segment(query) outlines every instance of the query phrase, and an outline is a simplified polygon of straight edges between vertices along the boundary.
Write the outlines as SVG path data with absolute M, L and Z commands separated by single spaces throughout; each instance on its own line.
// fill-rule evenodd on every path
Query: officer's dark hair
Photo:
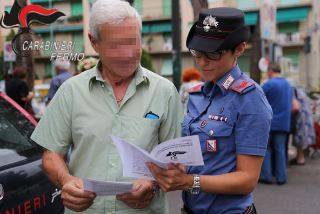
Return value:
M 270 68 L 273 72 L 277 73 L 281 73 L 281 69 L 279 63 L 275 62 L 271 62 L 268 67 L 269 70 Z

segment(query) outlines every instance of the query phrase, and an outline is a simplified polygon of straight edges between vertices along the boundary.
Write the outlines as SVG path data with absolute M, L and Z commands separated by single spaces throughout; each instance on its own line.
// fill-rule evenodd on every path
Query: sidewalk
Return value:
M 287 172 L 287 183 L 282 186 L 275 184 L 270 185 L 262 184 L 258 184 L 253 194 L 253 198 L 257 209 L 258 214 L 298 214 L 302 213 L 315 214 L 320 214 L 320 159 L 314 160 L 310 158 L 306 158 L 306 164 L 303 166 L 296 166 L 288 165 Z M 181 195 L 181 191 L 169 192 L 169 200 L 170 214 L 180 214 L 180 209 L 182 206 Z

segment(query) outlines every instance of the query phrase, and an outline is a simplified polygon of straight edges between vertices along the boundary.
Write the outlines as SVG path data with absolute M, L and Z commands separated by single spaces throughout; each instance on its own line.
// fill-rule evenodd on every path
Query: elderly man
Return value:
M 70 67 L 70 62 L 65 60 L 59 59 L 57 59 L 54 63 L 56 74 L 57 72 L 57 76 L 53 78 L 50 84 L 50 86 L 48 94 L 48 99 L 51 100 L 54 96 L 57 91 L 62 84 L 64 82 L 72 76 L 68 73 L 68 71 Z
M 179 137 L 181 133 L 181 123 L 183 119 L 182 106 L 177 91 L 171 82 L 143 68 L 139 63 L 141 55 L 141 19 L 137 12 L 126 2 L 118 0 L 100 0 L 95 3 L 91 12 L 89 38 L 94 49 L 99 54 L 100 60 L 96 67 L 70 79 L 61 86 L 48 108 L 32 136 L 33 140 L 45 148 L 43 159 L 43 166 L 48 176 L 62 191 L 62 197 L 67 213 L 85 211 L 85 213 L 136 213 L 138 208 L 140 213 L 168 213 L 168 205 L 165 194 L 161 191 L 154 193 L 154 183 L 149 180 L 126 178 L 122 177 L 123 167 L 119 154 L 109 134 L 115 135 L 131 142 L 149 152 L 158 144 L 169 139 Z M 132 193 L 122 195 L 96 198 L 94 194 L 84 191 L 81 177 L 109 181 L 134 181 Z M 73 146 L 69 166 L 65 165 L 66 154 L 71 143 Z M 148 118 L 151 113 L 155 119 Z

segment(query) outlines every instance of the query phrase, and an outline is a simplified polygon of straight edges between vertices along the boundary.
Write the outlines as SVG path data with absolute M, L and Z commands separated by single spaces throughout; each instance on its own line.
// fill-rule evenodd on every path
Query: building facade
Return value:
M 299 85 L 305 86 L 310 85 L 315 89 L 320 89 L 320 31 L 319 27 L 320 17 L 320 5 L 319 0 L 275 0 L 277 7 L 276 30 L 277 34 L 277 38 L 274 42 L 280 51 L 276 56 L 282 56 L 288 61 L 290 67 L 284 69 L 284 75 L 289 76 L 298 81 Z M 142 37 L 143 47 L 148 51 L 152 58 L 154 67 L 157 73 L 171 79 L 173 74 L 172 63 L 172 53 L 171 0 L 134 0 L 134 6 L 142 17 L 143 22 Z M 67 15 L 60 18 L 53 24 L 49 26 L 41 25 L 32 25 L 32 28 L 37 36 L 39 41 L 75 41 L 74 52 L 83 52 L 86 57 L 97 55 L 92 48 L 87 35 L 89 31 L 89 19 L 91 7 L 96 0 L 51 0 L 52 8 L 56 8 Z M 261 0 L 208 0 L 209 8 L 224 6 L 238 8 L 244 11 L 246 23 L 250 28 L 252 34 L 258 19 L 258 16 Z M 188 32 L 193 23 L 193 10 L 189 0 L 180 0 L 182 64 L 182 71 L 186 68 L 195 66 L 194 60 L 187 49 L 185 43 Z M 39 51 L 35 53 L 35 68 L 39 78 L 42 78 L 51 74 L 52 70 L 50 59 L 51 51 Z M 238 59 L 238 63 L 243 72 L 250 73 L 251 53 L 252 36 L 247 43 L 246 49 L 243 55 Z M 29 0 L 28 4 L 37 4 L 46 8 L 50 8 L 50 0 Z M 7 0 L 5 1 L 0 1 L 1 10 L 10 10 L 14 0 Z M 305 53 L 304 44 L 304 40 L 309 35 L 311 39 L 311 47 L 309 55 Z M 1 29 L 2 41 L 11 32 L 7 29 Z M 73 62 L 70 71 L 72 74 L 76 69 L 76 62 Z M 268 50 L 268 46 L 266 44 L 265 55 L 269 57 Z

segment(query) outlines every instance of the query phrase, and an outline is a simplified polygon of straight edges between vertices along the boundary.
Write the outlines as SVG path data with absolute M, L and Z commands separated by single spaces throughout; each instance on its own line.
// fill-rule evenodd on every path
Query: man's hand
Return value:
M 83 183 L 82 179 L 78 178 L 72 176 L 71 179 L 62 186 L 62 193 L 61 197 L 63 201 L 64 206 L 71 210 L 78 212 L 84 211 L 88 209 L 93 203 L 93 200 L 96 198 L 95 194 L 90 192 L 84 191 L 83 187 Z
M 186 166 L 168 164 L 168 170 L 161 168 L 154 164 L 150 162 L 151 163 L 146 163 L 147 166 L 155 179 L 156 179 L 157 183 L 164 192 L 166 192 L 178 190 L 188 190 L 189 188 L 193 183 L 193 176 L 188 174 L 186 174 Z
M 153 196 L 154 198 L 153 189 L 153 181 L 141 179 L 139 179 L 134 182 L 133 187 L 133 191 L 130 193 L 125 194 L 121 195 L 117 195 L 116 197 L 118 200 L 123 202 L 128 206 L 135 209 L 141 209 L 146 207 L 151 203 Z

